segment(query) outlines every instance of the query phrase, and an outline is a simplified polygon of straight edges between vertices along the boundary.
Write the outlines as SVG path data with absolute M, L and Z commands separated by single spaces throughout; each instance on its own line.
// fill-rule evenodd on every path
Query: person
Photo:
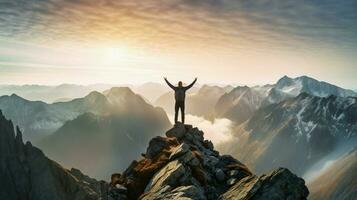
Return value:
M 195 83 L 197 80 L 197 78 L 195 78 L 195 79 L 192 83 L 185 87 L 183 86 L 182 81 L 179 81 L 177 87 L 173 85 L 168 81 L 166 77 L 164 77 L 165 82 L 169 85 L 169 87 L 173 89 L 175 92 L 175 124 L 179 123 L 178 122 L 178 111 L 181 110 L 181 123 L 184 124 L 185 118 L 185 95 L 186 91 L 192 87 Z

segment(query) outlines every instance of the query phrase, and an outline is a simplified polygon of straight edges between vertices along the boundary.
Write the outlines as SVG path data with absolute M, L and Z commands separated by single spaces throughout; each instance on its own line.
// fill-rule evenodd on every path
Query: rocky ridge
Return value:
M 285 168 L 280 168 L 259 177 L 255 175 L 243 164 L 229 155 L 221 155 L 215 150 L 211 141 L 204 139 L 204 133 L 198 129 L 190 125 L 176 124 L 174 127 L 166 132 L 166 137 L 159 136 L 154 138 L 149 142 L 149 146 L 141 159 L 137 161 L 133 161 L 129 167 L 121 174 L 112 174 L 110 194 L 113 199 L 141 199 L 145 200 L 160 199 L 195 199 L 199 200 L 212 199 L 222 199 L 220 200 L 232 199 L 306 199 L 309 193 L 304 180 L 298 177 Z
M 46 157 L 41 150 L 35 147 L 29 142 L 23 143 L 21 131 L 16 126 L 16 132 L 11 121 L 4 118 L 0 109 L 0 199 L 6 199 L 10 200 L 14 199 L 29 200 L 46 200 L 50 199 L 57 200 L 97 200 L 107 196 L 106 193 L 108 185 L 105 181 L 97 181 L 88 177 L 83 175 L 80 171 L 75 169 L 69 170 L 65 169 L 57 163 Z

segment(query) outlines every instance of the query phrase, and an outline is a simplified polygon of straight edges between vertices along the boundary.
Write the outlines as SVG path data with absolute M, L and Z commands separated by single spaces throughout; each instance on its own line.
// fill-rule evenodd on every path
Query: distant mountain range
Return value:
M 293 98 L 302 93 L 306 93 L 318 97 L 326 97 L 333 95 L 340 97 L 357 96 L 357 95 L 354 91 L 341 88 L 325 82 L 318 81 L 312 78 L 305 76 L 294 78 L 283 76 L 276 84 L 252 87 L 243 87 L 239 86 L 235 88 L 230 92 L 220 97 L 215 108 L 215 117 L 230 119 L 237 123 L 241 123 L 250 118 L 257 109 L 271 104 L 278 103 L 289 98 Z
M 258 109 L 248 121 L 236 127 L 234 131 L 235 139 L 229 142 L 231 146 L 225 144 L 226 151 L 231 152 L 239 158 L 248 163 L 257 173 L 261 173 L 269 169 L 279 166 L 287 167 L 297 173 L 302 175 L 309 167 L 322 158 L 335 150 L 339 144 L 349 140 L 355 140 L 357 136 L 357 97 L 350 97 L 346 98 L 333 96 L 325 97 L 318 97 L 310 95 L 306 93 L 302 93 L 294 98 L 290 99 Z
M 134 93 L 127 87 L 112 88 L 106 92 L 106 95 L 98 92 L 92 92 L 85 97 L 66 102 L 48 104 L 43 102 L 26 100 L 16 95 L 6 96 L 0 97 L 0 107 L 5 115 L 16 123 L 22 126 L 27 140 L 33 141 L 38 145 L 49 155 L 54 159 L 68 167 L 76 166 L 93 175 L 102 178 L 114 170 L 118 170 L 127 165 L 129 161 L 138 157 L 143 150 L 144 144 L 152 137 L 166 129 L 170 124 L 166 114 L 161 108 L 156 108 L 147 103 L 141 96 Z M 91 162 L 101 160 L 103 162 Z

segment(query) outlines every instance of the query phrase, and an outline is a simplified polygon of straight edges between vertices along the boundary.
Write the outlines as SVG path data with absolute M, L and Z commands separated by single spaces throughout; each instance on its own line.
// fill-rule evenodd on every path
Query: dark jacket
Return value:
M 193 86 L 197 80 L 196 78 L 190 85 L 189 85 L 185 87 L 178 87 L 174 86 L 166 79 L 165 78 L 166 83 L 175 91 L 175 98 L 176 102 L 184 102 L 185 100 L 185 96 L 186 90 L 190 89 Z

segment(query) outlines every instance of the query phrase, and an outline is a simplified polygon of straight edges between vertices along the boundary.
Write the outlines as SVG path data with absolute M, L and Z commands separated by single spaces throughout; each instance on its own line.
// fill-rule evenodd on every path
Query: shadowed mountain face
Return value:
M 59 200 L 97 200 L 102 196 L 101 189 L 107 187 L 106 182 L 98 182 L 92 179 L 92 184 L 86 183 L 73 175 L 71 171 L 65 169 L 55 162 L 47 158 L 39 149 L 35 147 L 29 142 L 23 144 L 21 131 L 17 128 L 16 137 L 14 127 L 11 121 L 5 119 L 0 110 L 0 199 L 8 200 L 17 199 L 40 200 L 56 199 Z M 76 170 L 77 174 L 81 172 Z
M 102 115 L 113 113 L 121 113 L 134 112 L 138 114 L 153 110 L 155 109 L 145 102 L 140 96 L 135 94 L 128 88 L 123 87 L 121 88 L 113 88 L 105 95 L 98 92 L 92 92 L 85 97 L 72 100 L 68 102 L 62 102 L 50 104 L 38 101 L 29 101 L 18 96 L 17 95 L 5 96 L 0 97 L 0 109 L 2 109 L 5 115 L 11 119 L 23 129 L 25 140 L 38 141 L 45 136 L 49 135 L 63 125 L 66 121 L 75 119 L 78 116 L 86 112 L 90 112 L 95 114 Z
M 108 174 L 112 173 L 115 170 L 120 170 L 132 160 L 140 156 L 144 146 L 150 138 L 156 136 L 170 125 L 170 123 L 164 111 L 159 108 L 155 108 L 147 103 L 139 96 L 135 94 L 128 88 L 113 88 L 105 95 L 100 95 L 103 103 L 103 108 L 108 107 L 105 114 L 83 113 L 76 118 L 67 122 L 55 132 L 51 135 L 38 142 L 38 144 L 49 156 L 67 167 L 71 167 L 75 166 L 87 173 L 100 178 L 108 178 Z M 98 101 L 97 96 L 93 101 Z
M 186 98 L 186 102 L 185 107 L 186 113 L 199 116 L 209 117 L 213 117 L 214 111 L 214 107 L 220 97 L 227 92 L 231 91 L 233 87 L 229 86 L 224 87 L 204 85 L 197 91 L 191 90 L 188 91 L 189 93 Z M 159 106 L 165 109 L 169 113 L 174 113 L 174 96 L 172 92 L 169 92 L 164 94 L 156 100 L 155 105 Z
M 310 189 L 311 193 L 310 199 L 318 199 L 333 200 L 337 199 L 352 200 L 357 197 L 357 192 L 356 188 L 357 182 L 357 148 L 356 148 L 350 152 L 346 155 L 339 159 L 334 161 L 334 163 L 329 167 L 308 185 Z
M 53 134 L 45 138 L 37 144 L 49 156 L 67 167 L 77 167 L 86 173 L 98 178 L 104 179 L 108 179 L 109 175 L 115 171 L 122 170 L 128 165 L 131 160 L 138 158 L 143 151 L 146 143 L 153 137 L 158 135 L 170 125 L 164 112 L 159 110 L 152 110 L 151 112 L 139 113 L 112 114 L 103 116 L 90 113 L 86 113 L 79 116 L 75 119 L 67 122 Z
M 235 87 L 232 91 L 221 96 L 215 106 L 215 116 L 219 118 L 227 118 L 237 123 L 241 123 L 245 121 L 252 116 L 255 111 L 260 107 L 263 100 L 266 96 L 269 89 L 271 89 L 271 86 L 255 87 L 251 88 L 246 86 L 242 87 Z
M 346 98 L 331 96 L 325 98 L 312 96 L 302 92 L 298 97 L 280 102 L 260 109 L 246 122 L 235 129 L 235 139 L 227 144 L 223 145 L 226 151 L 231 152 L 250 166 L 252 166 L 256 172 L 260 173 L 275 167 L 280 166 L 287 167 L 296 173 L 302 175 L 308 168 L 317 161 L 333 151 L 338 144 L 356 138 L 357 134 L 357 97 L 352 97 Z

